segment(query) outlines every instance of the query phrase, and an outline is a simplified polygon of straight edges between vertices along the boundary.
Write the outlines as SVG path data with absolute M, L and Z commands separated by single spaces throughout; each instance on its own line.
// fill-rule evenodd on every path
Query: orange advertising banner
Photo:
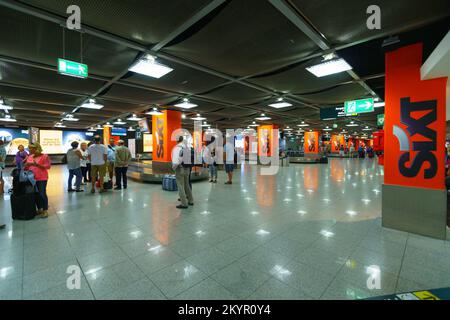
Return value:
M 420 74 L 422 62 L 422 44 L 417 44 L 386 53 L 386 103 L 385 126 L 385 184 L 434 189 L 445 189 L 445 153 L 446 115 L 446 88 L 447 78 L 441 78 L 422 81 Z
M 111 127 L 108 126 L 104 126 L 103 129 L 103 143 L 106 147 L 107 146 L 109 145 L 109 141 L 111 137 Z
M 178 142 L 174 141 L 171 141 L 171 136 L 174 130 L 181 128 L 181 113 L 177 111 L 164 110 L 162 115 L 158 116 L 152 116 L 153 154 L 153 161 L 160 162 L 172 162 L 171 156 L 172 150 Z
M 319 153 L 319 132 L 306 132 L 304 136 L 304 153 L 307 154 L 315 154 Z
M 331 152 L 334 153 L 339 153 L 340 150 L 340 146 L 343 145 L 345 146 L 345 139 L 343 135 L 332 135 L 331 138 Z
M 278 129 L 278 126 L 274 125 L 264 125 L 258 127 L 258 156 L 264 156 L 271 157 L 274 151 L 273 149 L 274 147 L 274 139 L 278 139 L 278 135 L 276 134 L 274 130 Z M 274 152 L 278 152 L 278 149 L 277 151 Z

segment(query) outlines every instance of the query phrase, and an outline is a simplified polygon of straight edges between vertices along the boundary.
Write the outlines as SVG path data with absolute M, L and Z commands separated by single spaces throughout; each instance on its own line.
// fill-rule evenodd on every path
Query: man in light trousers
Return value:
M 191 150 L 184 141 L 184 137 L 180 136 L 177 141 L 178 143 L 172 152 L 172 167 L 175 172 L 177 186 L 178 188 L 181 204 L 176 207 L 179 209 L 187 209 L 189 205 L 193 206 L 194 202 L 192 194 L 192 190 L 189 184 L 189 177 L 191 169 L 192 164 L 191 157 Z

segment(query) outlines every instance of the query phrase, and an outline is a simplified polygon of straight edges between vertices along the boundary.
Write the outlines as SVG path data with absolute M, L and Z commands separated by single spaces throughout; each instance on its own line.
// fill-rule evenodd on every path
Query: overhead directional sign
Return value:
M 58 72 L 61 74 L 74 77 L 83 78 L 87 78 L 88 76 L 88 66 L 85 64 L 80 63 L 67 60 L 63 59 L 58 59 Z
M 320 114 L 321 120 L 334 120 L 338 118 L 352 116 L 356 115 L 356 113 L 354 114 L 348 114 L 345 112 L 345 108 L 342 106 L 338 106 L 334 107 L 320 108 Z
M 345 104 L 345 112 L 346 114 L 365 113 L 373 112 L 374 110 L 374 100 L 373 98 L 370 98 L 366 99 L 350 101 L 346 101 Z

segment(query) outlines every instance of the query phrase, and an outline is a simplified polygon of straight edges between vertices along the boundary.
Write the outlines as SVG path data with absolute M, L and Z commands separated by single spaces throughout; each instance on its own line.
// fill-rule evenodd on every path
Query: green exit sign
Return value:
M 87 78 L 88 76 L 88 66 L 85 64 L 80 63 L 67 60 L 63 59 L 58 59 L 58 73 L 69 76 L 81 78 Z
M 354 114 L 365 113 L 374 112 L 374 99 L 372 98 L 368 98 L 370 99 L 366 99 L 351 101 L 346 101 L 345 104 L 345 113 L 348 114 Z
M 377 117 L 377 126 L 381 128 L 384 127 L 385 119 L 385 115 L 383 114 L 379 114 Z

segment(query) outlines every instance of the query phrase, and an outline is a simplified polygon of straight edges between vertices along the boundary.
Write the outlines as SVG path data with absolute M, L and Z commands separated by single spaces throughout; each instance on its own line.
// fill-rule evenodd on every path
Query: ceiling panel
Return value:
M 115 84 L 101 96 L 105 98 L 105 99 L 110 98 L 125 99 L 137 104 L 145 105 L 156 104 L 163 104 L 167 101 L 173 100 L 172 99 L 177 96 L 162 93 L 154 91 L 146 90 Z
M 210 23 L 186 40 L 173 46 L 165 48 L 164 51 L 211 68 L 220 71 L 236 76 L 244 76 L 260 72 L 283 65 L 305 56 L 317 50 L 316 45 L 293 25 L 267 1 L 255 0 L 246 0 L 244 1 L 231 1 Z
M 357 84 L 350 84 L 348 85 L 343 85 L 327 91 L 319 93 L 306 95 L 302 95 L 301 98 L 309 101 L 316 104 L 336 104 L 343 103 L 348 100 L 351 100 L 366 97 L 368 93 L 361 85 Z
M 399 28 L 410 29 L 421 24 L 425 24 L 441 18 L 450 16 L 450 1 L 446 0 L 430 0 L 426 1 L 420 0 L 380 0 L 376 1 L 370 0 L 335 0 L 331 1 L 323 0 L 291 0 L 295 7 L 299 9 L 302 14 L 306 16 L 317 29 L 334 45 L 345 44 L 355 42 L 368 37 L 372 37 L 378 34 L 388 32 Z M 375 4 L 381 7 L 381 30 L 369 30 L 366 23 L 369 16 L 366 11 L 369 6 Z
M 225 86 L 204 95 L 204 97 L 227 102 L 233 104 L 253 104 L 265 99 L 269 98 L 271 95 L 261 91 L 238 84 L 235 83 Z
M 159 42 L 164 39 L 173 31 L 206 5 L 212 1 L 208 0 L 134 0 L 130 1 L 118 0 L 101 0 L 97 1 L 89 0 L 78 0 L 75 2 L 71 0 L 22 0 L 21 2 L 32 5 L 37 7 L 62 16 L 67 17 L 66 10 L 68 6 L 75 4 L 79 6 L 81 10 L 82 20 L 83 24 L 97 28 L 146 45 L 154 44 Z

